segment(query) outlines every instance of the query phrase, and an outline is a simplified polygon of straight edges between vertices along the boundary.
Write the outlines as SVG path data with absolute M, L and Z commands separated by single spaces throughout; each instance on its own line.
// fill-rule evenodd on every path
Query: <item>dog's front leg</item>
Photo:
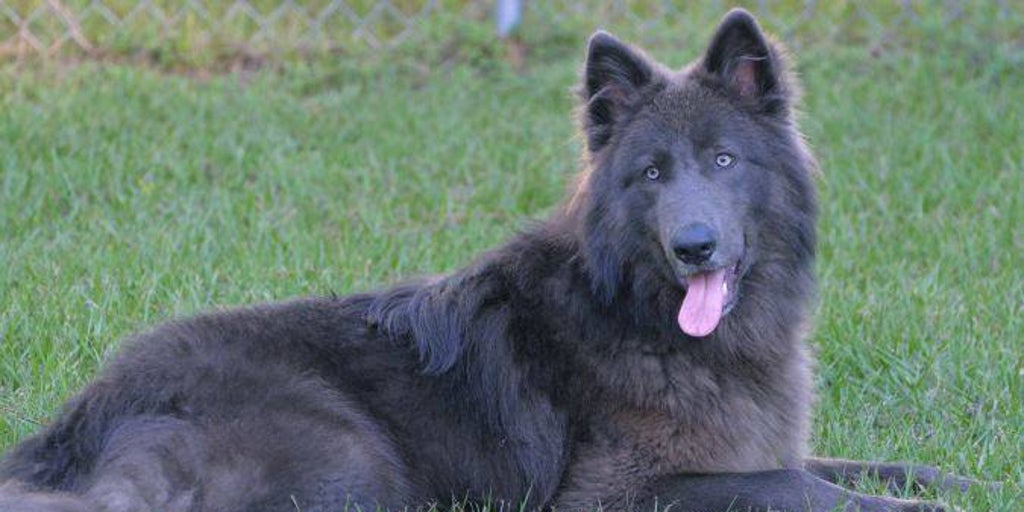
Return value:
M 807 471 L 792 469 L 745 473 L 734 473 L 703 475 L 676 475 L 662 478 L 655 483 L 649 494 L 650 498 L 637 509 L 650 511 L 701 512 L 735 511 L 750 512 L 888 512 L 946 512 L 946 508 L 936 503 L 898 499 L 890 497 L 872 496 L 853 492 L 821 479 Z
M 927 488 L 936 488 L 940 490 L 966 492 L 969 487 L 980 485 L 996 486 L 999 484 L 987 484 L 967 478 L 943 472 L 935 467 L 900 463 L 881 463 L 840 459 L 820 458 L 807 458 L 805 462 L 805 469 L 820 478 L 839 485 L 853 486 L 865 478 L 875 479 L 883 483 L 893 492 L 900 492 L 907 489 L 909 484 L 913 486 L 912 491 L 919 492 Z

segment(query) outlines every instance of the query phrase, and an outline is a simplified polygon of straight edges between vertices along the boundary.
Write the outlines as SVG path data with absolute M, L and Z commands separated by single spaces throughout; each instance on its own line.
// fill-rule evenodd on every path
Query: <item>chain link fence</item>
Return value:
M 250 52 L 386 50 L 419 35 L 432 19 L 445 15 L 486 21 L 494 11 L 496 1 L 415 0 L 0 0 L 0 58 L 37 56 L 50 57 L 72 53 L 94 55 L 158 47 L 187 52 L 205 48 L 233 48 Z M 746 3 L 786 39 L 827 10 L 832 23 L 860 25 L 877 34 L 893 33 L 920 19 L 923 13 L 940 10 L 943 24 L 957 24 L 966 12 L 982 4 L 993 21 L 1021 18 L 1021 0 L 973 1 L 823 2 L 812 0 L 762 0 Z M 627 24 L 642 32 L 646 26 L 699 9 L 723 12 L 732 5 L 726 2 L 703 2 L 699 8 L 690 2 L 663 0 L 557 0 L 524 2 L 522 24 L 554 24 L 583 17 L 594 25 Z M 978 31 L 991 30 L 974 16 Z M 1010 27 L 1011 37 L 1021 37 L 1019 28 Z

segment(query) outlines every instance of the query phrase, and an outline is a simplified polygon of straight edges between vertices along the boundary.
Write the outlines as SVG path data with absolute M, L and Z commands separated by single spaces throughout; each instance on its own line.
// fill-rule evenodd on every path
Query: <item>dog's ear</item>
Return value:
M 743 9 L 734 9 L 726 14 L 712 38 L 703 60 L 703 67 L 705 71 L 718 78 L 729 92 L 743 101 L 760 107 L 764 112 L 772 114 L 785 112 L 790 94 L 786 85 L 785 66 L 781 59 L 780 53 L 762 32 L 753 16 Z
M 593 152 L 600 150 L 612 136 L 614 125 L 635 102 L 641 90 L 653 80 L 654 68 L 645 56 L 606 32 L 598 31 L 591 36 L 589 43 L 580 92 L 584 104 L 582 114 L 582 124 L 587 138 L 588 148 Z

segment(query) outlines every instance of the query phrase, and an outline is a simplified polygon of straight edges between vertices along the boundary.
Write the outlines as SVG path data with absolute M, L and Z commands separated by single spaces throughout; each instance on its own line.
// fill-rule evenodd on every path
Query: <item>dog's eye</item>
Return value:
M 660 171 L 657 167 L 653 166 L 649 166 L 644 170 L 645 175 L 649 180 L 654 181 L 660 179 Z
M 717 167 L 722 168 L 727 168 L 733 165 L 735 161 L 735 157 L 728 153 L 722 152 L 715 155 L 715 163 Z

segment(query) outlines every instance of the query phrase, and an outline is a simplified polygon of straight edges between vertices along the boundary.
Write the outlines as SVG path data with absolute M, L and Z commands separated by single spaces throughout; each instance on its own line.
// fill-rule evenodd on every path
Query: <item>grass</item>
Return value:
M 6 67 L 0 70 L 0 343 L 0 447 L 31 433 L 94 374 L 122 336 L 162 320 L 214 307 L 371 288 L 411 275 L 447 271 L 463 264 L 557 202 L 576 167 L 580 145 L 570 118 L 573 85 L 585 32 L 541 34 L 526 72 L 511 71 L 487 44 L 468 56 L 427 48 L 429 66 L 416 63 L 422 54 L 403 49 L 387 59 L 288 62 L 252 73 L 197 80 L 146 67 L 95 63 Z M 1024 108 L 1024 49 L 956 26 L 931 26 L 926 18 L 898 44 L 869 47 L 851 40 L 799 45 L 800 69 L 806 89 L 804 128 L 821 161 L 820 308 L 812 341 L 819 355 L 819 394 L 814 443 L 818 453 L 845 457 L 928 462 L 965 475 L 1004 482 L 1003 490 L 945 497 L 966 510 L 1019 511 L 1024 478 L 1024 292 Z M 652 53 L 676 66 L 694 57 L 709 20 L 695 20 L 685 31 L 684 44 L 668 38 L 653 42 Z

